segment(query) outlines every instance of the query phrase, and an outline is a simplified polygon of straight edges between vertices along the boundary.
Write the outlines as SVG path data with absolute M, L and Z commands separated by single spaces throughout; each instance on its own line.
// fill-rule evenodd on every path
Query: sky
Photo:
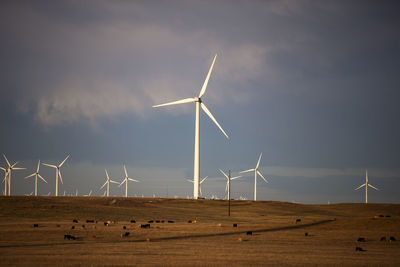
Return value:
M 123 178 L 123 164 L 127 166 L 129 176 L 141 182 L 129 184 L 129 196 L 193 197 L 193 185 L 185 180 L 193 178 L 194 130 L 194 107 L 193 103 L 157 108 L 151 106 L 198 95 L 214 56 L 218 54 L 203 101 L 229 136 L 229 141 L 202 111 L 200 118 L 200 177 L 209 177 L 202 185 L 203 196 L 224 198 L 225 180 L 218 169 L 237 175 L 239 171 L 254 168 L 262 152 L 260 170 L 269 183 L 258 178 L 256 199 L 305 203 L 322 203 L 364 202 L 364 190 L 353 190 L 364 182 L 367 168 L 370 182 L 381 191 L 369 190 L 369 202 L 384 203 L 400 203 L 400 126 L 399 122 L 400 46 L 400 4 L 396 1 L 91 1 L 62 1 L 1 1 L 0 6 L 0 111 L 3 119 L 0 128 L 0 151 L 12 162 L 19 161 L 17 166 L 28 168 L 12 174 L 11 194 L 16 195 L 30 194 L 34 188 L 34 179 L 23 179 L 34 171 L 38 161 L 53 164 L 60 163 L 67 155 L 71 155 L 62 168 L 63 182 L 59 189 L 60 193 L 85 195 L 92 189 L 93 195 L 102 195 L 106 167 L 112 179 L 120 182 Z M 250 174 L 232 182 L 232 198 L 253 199 L 254 177 Z M 42 165 L 39 172 L 49 183 L 39 182 L 39 194 L 55 194 L 55 170 Z M 110 195 L 122 196 L 125 188 L 111 185 Z M 5 160 L 0 158 L 0 166 L 6 166 Z

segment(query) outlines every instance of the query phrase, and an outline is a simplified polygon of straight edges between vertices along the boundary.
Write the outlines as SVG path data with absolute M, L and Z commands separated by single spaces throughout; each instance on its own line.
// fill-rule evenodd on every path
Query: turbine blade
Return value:
M 194 183 L 194 181 L 193 180 L 185 179 L 189 182 Z
M 216 59 L 217 55 L 217 53 L 214 58 L 208 73 L 204 82 L 201 90 L 198 97 L 201 98 L 204 94 L 206 90 L 210 76 Z
M 379 191 L 379 189 L 369 184 L 368 185 L 368 186 L 378 191 Z
M 218 170 L 228 179 L 229 179 L 228 175 L 223 171 L 220 169 Z
M 365 183 L 361 185 L 357 188 L 354 190 L 357 190 L 361 188 L 366 185 Z
M 200 196 L 202 196 L 202 194 L 201 185 L 199 188 Z
M 39 172 L 40 164 L 40 160 L 38 160 L 37 171 L 36 170 L 37 174 Z
M 56 168 L 57 168 L 57 166 L 49 164 L 43 163 L 41 164 L 49 167 Z
M 233 180 L 243 177 L 241 176 L 237 176 L 232 178 L 230 179 Z
M 58 167 L 61 167 L 66 161 L 69 157 L 71 155 L 68 155 L 61 163 Z
M 260 155 L 255 169 L 258 169 L 261 159 L 262 155 L 262 152 Z
M 63 184 L 62 175 L 61 174 L 61 170 L 59 170 L 59 175 L 61 183 Z
M 20 162 L 18 161 L 14 163 L 11 167 L 12 168 L 18 164 Z
M 7 163 L 10 168 L 11 165 L 8 160 L 6 156 L 5 155 L 4 153 L 3 156 Z
M 43 181 L 47 183 L 47 181 L 39 174 L 38 173 L 38 177 L 43 180 Z
M 249 169 L 247 170 L 239 172 L 241 173 L 245 173 L 255 171 L 255 169 Z
M 200 183 L 201 184 L 209 177 L 207 176 L 201 180 Z
M 139 180 L 131 179 L 133 178 L 128 178 L 129 181 L 136 182 L 141 182 Z
M 105 171 L 107 179 L 108 181 L 110 179 L 108 173 L 106 169 L 105 170 Z
M 108 181 L 111 183 L 120 184 L 118 182 L 111 180 Z
M 225 135 L 228 140 L 229 138 L 229 137 L 216 120 L 212 114 L 208 109 L 202 101 L 201 106 L 203 110 L 211 119 L 219 128 L 224 135 Z
M 6 171 L 6 169 L 2 167 L 0 167 L 0 169 L 4 171 L 5 173 Z
M 25 170 L 27 168 L 14 168 L 11 170 Z
M 100 187 L 101 190 L 107 183 L 107 180 L 103 185 L 103 186 Z
M 124 179 L 119 185 L 119 187 L 126 182 L 126 179 Z
M 26 179 L 36 175 L 36 173 L 34 173 L 32 174 L 27 176 L 23 179 Z
M 263 178 L 266 183 L 268 183 L 268 182 L 265 178 L 260 171 L 257 170 L 257 173 Z
M 180 100 L 176 101 L 170 102 L 163 104 L 155 105 L 152 107 L 159 107 L 172 105 L 181 104 L 193 102 L 195 102 L 195 99 L 193 98 L 188 98 Z
M 124 168 L 124 170 L 126 178 L 128 177 L 127 171 L 125 165 L 123 166 Z

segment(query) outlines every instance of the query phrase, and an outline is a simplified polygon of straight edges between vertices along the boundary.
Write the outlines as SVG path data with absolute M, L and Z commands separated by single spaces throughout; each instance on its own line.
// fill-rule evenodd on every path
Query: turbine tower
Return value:
M 5 183 L 8 184 L 8 193 L 6 189 L 6 195 L 11 196 L 11 174 L 13 170 L 23 170 L 26 168 L 17 168 L 14 166 L 18 164 L 18 160 L 17 162 L 15 162 L 12 166 L 9 162 L 6 156 L 3 153 L 3 156 L 7 163 L 8 167 L 6 172 L 6 176 L 8 179 L 5 178 Z M 6 186 L 5 188 L 7 189 Z
M 118 182 L 111 180 L 109 177 L 107 170 L 105 168 L 106 178 L 107 178 L 106 181 L 100 189 L 101 189 L 105 186 L 107 185 L 106 192 L 106 196 L 109 197 L 109 187 L 110 183 L 113 183 L 118 184 Z
M 200 196 L 202 196 L 201 184 L 209 177 L 207 176 L 203 178 L 199 183 L 199 188 Z M 192 182 L 190 183 L 194 183 L 194 181 L 192 180 L 187 179 L 187 181 Z
M 368 183 L 368 172 L 366 169 L 366 175 L 365 179 L 366 179 L 365 183 L 360 186 L 354 190 L 357 190 L 365 186 L 365 203 L 368 203 L 368 186 L 374 189 L 379 191 L 379 189 L 375 187 Z
M 230 198 L 230 186 L 231 180 L 234 180 L 242 177 L 243 176 L 230 177 L 223 171 L 220 169 L 218 170 L 224 175 L 227 180 L 225 192 L 225 195 L 227 192 L 227 200 L 231 199 Z
M 126 183 L 125 196 L 126 198 L 128 195 L 128 181 L 136 182 L 140 182 L 139 181 L 128 177 L 128 175 L 125 165 L 123 166 L 124 168 L 125 176 L 124 180 L 120 183 L 119 187 L 124 183 Z
M 253 172 L 254 170 L 254 201 L 256 201 L 257 191 L 257 174 L 261 176 L 267 184 L 268 182 L 259 170 L 259 165 L 261 160 L 262 154 L 263 153 L 261 153 L 258 160 L 256 167 L 253 169 L 251 169 L 240 172 L 241 173 Z
M 42 163 L 43 165 L 57 169 L 56 170 L 56 183 L 55 196 L 58 196 L 58 177 L 63 185 L 63 183 L 62 177 L 60 169 L 61 167 L 66 161 L 69 157 L 69 154 L 58 166 L 44 163 Z
M 40 164 L 40 160 L 39 159 L 36 172 L 32 174 L 25 177 L 25 179 L 35 176 L 35 196 L 37 196 L 37 185 L 38 177 L 43 180 L 43 181 L 47 183 L 47 182 L 39 173 Z
M 7 194 L 7 187 L 8 171 L 8 167 L 7 169 L 2 167 L 0 167 L 0 169 L 4 171 L 4 178 L 3 180 L 5 188 L 4 186 L 4 188 L 3 195 L 6 196 Z
M 188 98 L 176 101 L 158 105 L 152 106 L 155 107 L 167 106 L 171 105 L 189 103 L 195 102 L 195 136 L 194 159 L 194 177 L 193 182 L 194 180 L 193 198 L 198 199 L 199 194 L 200 178 L 199 180 L 200 174 L 200 106 L 203 110 L 219 128 L 225 136 L 229 139 L 229 137 L 216 120 L 212 114 L 209 110 L 205 105 L 201 98 L 204 94 L 206 90 L 211 73 L 216 59 L 217 55 L 215 55 L 208 73 L 198 96 L 193 98 Z

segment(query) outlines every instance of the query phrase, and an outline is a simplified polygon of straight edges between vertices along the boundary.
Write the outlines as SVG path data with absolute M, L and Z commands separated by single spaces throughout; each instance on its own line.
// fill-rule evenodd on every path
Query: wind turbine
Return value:
M 201 98 L 204 94 L 206 90 L 211 73 L 217 56 L 217 53 L 214 58 L 208 73 L 198 96 L 193 98 L 189 98 L 183 99 L 176 101 L 158 105 L 152 106 L 155 107 L 167 106 L 171 105 L 189 103 L 196 102 L 195 121 L 195 136 L 194 159 L 194 187 L 193 198 L 198 199 L 200 181 L 200 106 L 203 110 L 211 119 L 218 127 L 225 136 L 229 139 L 229 137 L 216 120 L 212 114 L 203 102 Z
M 58 166 L 44 163 L 42 163 L 43 165 L 57 169 L 56 170 L 56 183 L 55 196 L 58 196 L 58 179 L 59 177 L 62 184 L 63 184 L 62 176 L 61 173 L 60 168 L 65 162 L 69 157 L 71 155 L 68 155 Z
M 209 177 L 207 176 L 203 178 L 199 183 L 199 188 L 200 196 L 202 196 L 201 184 Z M 192 183 L 194 183 L 194 181 L 193 180 L 185 179 L 188 181 Z
M 82 196 L 89 197 L 90 197 L 92 193 L 92 191 L 91 189 L 89 193 L 90 194 L 84 195 Z
M 3 180 L 5 188 L 4 187 L 3 195 L 6 196 L 7 194 L 7 183 L 8 173 L 8 169 L 1 167 L 0 168 L 0 169 L 4 171 L 5 175 L 4 174 L 4 178 Z
M 119 187 L 124 183 L 126 183 L 125 197 L 127 197 L 128 193 L 128 181 L 136 182 L 140 182 L 139 181 L 128 177 L 128 175 L 125 165 L 123 165 L 125 174 L 125 176 L 124 180 L 120 183 Z
M 19 168 L 13 167 L 18 164 L 18 160 L 17 162 L 15 162 L 12 166 L 9 162 L 6 156 L 3 153 L 3 156 L 5 159 L 8 165 L 7 171 L 8 175 L 7 174 L 8 180 L 7 182 L 7 178 L 5 182 L 7 183 L 8 181 L 8 196 L 11 196 L 11 174 L 13 170 L 23 170 L 26 168 Z
M 230 197 L 230 186 L 231 180 L 234 180 L 242 177 L 243 176 L 230 177 L 223 171 L 220 169 L 219 169 L 222 174 L 224 175 L 227 180 L 226 186 L 225 193 L 228 193 L 227 198 L 229 201 Z
M 261 162 L 262 153 L 261 153 L 258 160 L 256 167 L 253 169 L 251 169 L 240 172 L 241 173 L 253 172 L 254 170 L 254 201 L 256 201 L 257 191 L 257 174 L 261 176 L 267 184 L 268 182 L 259 170 L 258 167 L 259 169 L 260 160 Z
M 107 179 L 106 181 L 100 189 L 101 189 L 106 185 L 107 185 L 106 196 L 109 197 L 109 187 L 110 183 L 113 183 L 118 184 L 118 182 L 111 180 L 109 177 L 107 170 L 105 168 L 105 171 Z
M 39 173 L 40 164 L 40 160 L 39 159 L 36 172 L 30 175 L 25 177 L 25 179 L 35 176 L 35 196 L 37 196 L 37 183 L 38 177 L 43 180 L 43 181 L 47 183 L 47 182 Z M 65 192 L 64 193 L 65 195 Z
M 366 179 L 365 183 L 360 186 L 354 190 L 357 190 L 365 186 L 365 203 L 368 203 L 368 186 L 374 189 L 379 191 L 379 189 L 375 187 L 368 183 L 368 172 L 366 169 L 366 175 L 365 179 Z

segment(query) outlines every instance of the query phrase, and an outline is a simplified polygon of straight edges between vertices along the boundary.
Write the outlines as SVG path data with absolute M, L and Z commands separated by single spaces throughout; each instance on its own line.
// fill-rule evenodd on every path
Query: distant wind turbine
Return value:
M 124 168 L 125 176 L 124 180 L 120 183 L 119 187 L 124 183 L 126 184 L 125 195 L 126 198 L 128 195 L 128 181 L 136 182 L 140 182 L 139 181 L 128 177 L 128 175 L 125 165 L 123 166 Z
M 229 201 L 230 197 L 230 184 L 231 180 L 234 180 L 242 177 L 243 176 L 230 177 L 223 171 L 220 169 L 219 169 L 222 174 L 224 175 L 227 180 L 225 192 L 225 195 L 227 192 L 227 198 Z
M 202 196 L 201 184 L 209 177 L 207 176 L 205 177 L 201 180 L 199 184 L 199 188 L 200 196 Z M 192 183 L 194 183 L 194 181 L 193 180 L 185 179 L 188 181 Z
M 106 181 L 100 189 L 104 188 L 103 187 L 107 185 L 106 191 L 104 192 L 106 192 L 106 196 L 109 197 L 109 187 L 110 183 L 112 183 L 119 184 L 119 183 L 110 179 L 108 173 L 106 169 L 105 168 L 106 177 Z
M 87 197 L 91 196 L 92 192 L 92 190 L 90 190 L 89 194 L 83 196 Z
M 366 175 L 365 179 L 366 179 L 365 183 L 360 186 L 354 190 L 357 190 L 365 186 L 365 203 L 368 203 L 368 186 L 374 189 L 379 191 L 379 189 L 375 187 L 368 183 L 368 172 L 366 169 Z
M 58 166 L 44 163 L 42 163 L 43 165 L 57 169 L 56 170 L 56 183 L 55 196 L 58 196 L 58 177 L 63 185 L 63 183 L 62 177 L 60 169 L 61 167 L 66 161 L 69 157 L 69 154 Z
M 254 201 L 256 201 L 257 193 L 257 174 L 261 176 L 266 183 L 268 183 L 268 182 L 259 170 L 260 160 L 261 162 L 262 153 L 261 153 L 258 160 L 256 167 L 253 169 L 251 169 L 240 172 L 241 173 L 253 172 L 254 170 Z
M 14 166 L 18 164 L 18 161 L 11 165 L 6 156 L 3 153 L 3 156 L 6 161 L 8 166 L 7 171 L 8 175 L 6 176 L 9 178 L 5 180 L 9 180 L 5 182 L 7 183 L 8 181 L 8 196 L 11 196 L 11 175 L 13 170 L 23 170 L 26 168 L 17 168 Z M 6 193 L 7 195 L 7 192 Z
M 47 182 L 39 173 L 40 164 L 40 160 L 39 159 L 36 172 L 32 174 L 25 177 L 25 179 L 35 176 L 35 196 L 37 196 L 37 185 L 38 177 L 43 180 L 43 181 L 47 183 Z
M 199 195 L 200 179 L 200 106 L 203 110 L 211 119 L 218 127 L 225 136 L 229 139 L 229 137 L 216 120 L 212 114 L 203 102 L 201 98 L 204 94 L 206 90 L 211 73 L 216 59 L 217 55 L 215 55 L 208 73 L 198 96 L 193 98 L 188 98 L 176 101 L 158 105 L 152 106 L 155 107 L 167 106 L 171 105 L 189 103 L 196 102 L 195 121 L 195 136 L 194 159 L 194 176 L 193 181 L 194 187 L 193 198 L 197 200 Z

